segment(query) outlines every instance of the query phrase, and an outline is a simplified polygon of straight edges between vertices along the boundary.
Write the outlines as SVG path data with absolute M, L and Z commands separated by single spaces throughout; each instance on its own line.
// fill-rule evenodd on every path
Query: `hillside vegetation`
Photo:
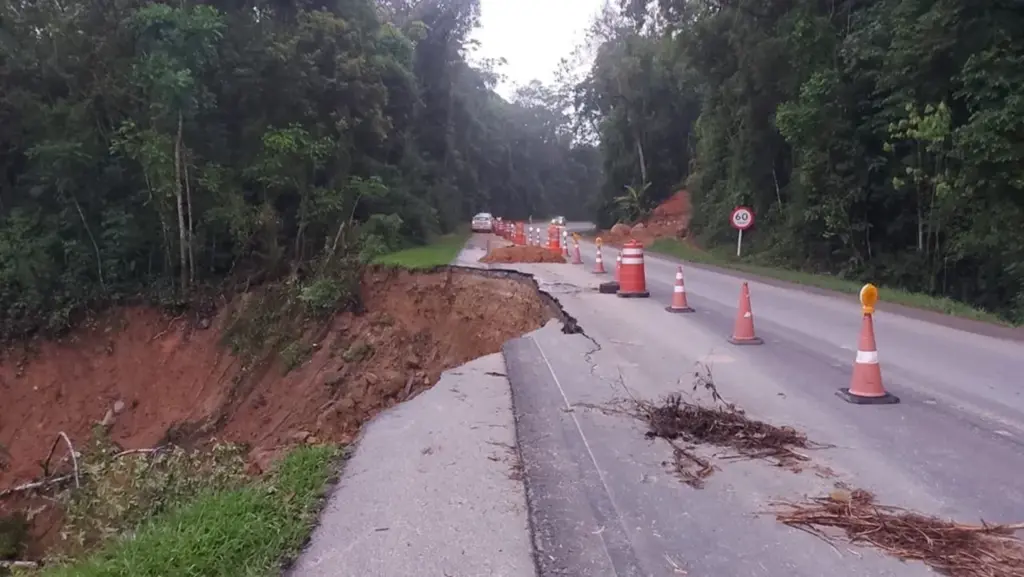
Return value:
M 374 257 L 454 230 L 479 209 L 520 218 L 554 211 L 578 215 L 598 181 L 596 148 L 573 145 L 563 129 L 566 117 L 545 104 L 540 86 L 509 103 L 492 92 L 497 77 L 489 62 L 470 66 L 468 34 L 479 24 L 479 0 L 380 1 L 366 0 L 274 0 L 150 2 L 141 0 L 71 0 L 59 2 L 14 1 L 0 4 L 0 310 L 0 339 L 65 328 L 87 307 L 144 294 L 174 305 L 195 296 L 200 288 L 230 279 L 240 289 L 287 276 L 301 280 L 299 296 L 323 310 L 347 302 L 357 277 L 347 272 Z
M 583 76 L 570 82 L 581 127 L 595 132 L 602 145 L 604 175 L 598 224 L 607 229 L 618 218 L 648 209 L 685 185 L 695 206 L 691 228 L 699 243 L 709 247 L 736 242 L 727 217 L 735 205 L 752 206 L 759 221 L 744 241 L 756 262 L 839 275 L 959 300 L 1024 322 L 1024 67 L 1024 3 L 1010 0 L 624 0 L 607 7 L 592 29 L 590 49 L 595 61 Z M 637 201 L 615 202 L 627 194 L 627 186 Z

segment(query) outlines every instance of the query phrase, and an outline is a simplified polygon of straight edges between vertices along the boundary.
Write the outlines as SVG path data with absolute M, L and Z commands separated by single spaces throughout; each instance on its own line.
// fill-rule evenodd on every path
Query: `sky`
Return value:
M 568 56 L 585 38 L 585 32 L 603 4 L 603 0 L 481 0 L 481 25 L 472 36 L 482 44 L 473 58 L 504 58 L 509 62 L 498 70 L 508 77 L 497 89 L 498 93 L 507 98 L 513 93 L 516 84 L 525 84 L 536 78 L 546 83 L 554 80 L 554 74 L 561 59 Z

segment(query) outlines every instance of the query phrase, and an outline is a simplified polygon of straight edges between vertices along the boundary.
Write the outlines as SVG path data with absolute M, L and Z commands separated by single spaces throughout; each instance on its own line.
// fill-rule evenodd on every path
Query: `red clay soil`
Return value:
M 486 263 L 564 263 L 566 262 L 561 253 L 556 253 L 549 249 L 544 247 L 532 246 L 512 246 L 508 247 L 493 248 L 479 261 Z
M 285 447 L 302 442 L 350 442 L 362 423 L 381 411 L 434 384 L 444 370 L 497 351 L 506 340 L 538 328 L 555 314 L 527 281 L 491 278 L 464 271 L 421 273 L 375 267 L 364 276 L 362 290 L 367 313 L 341 314 L 308 336 L 311 352 L 307 361 L 287 372 L 278 358 L 257 366 L 255 370 L 243 371 L 242 362 L 221 344 L 222 332 L 230 321 L 230 310 L 221 310 L 205 330 L 182 318 L 169 318 L 153 308 L 137 307 L 113 311 L 61 341 L 38 343 L 30 353 L 8 354 L 0 359 L 0 490 L 40 476 L 41 466 L 58 432 L 65 431 L 77 448 L 85 445 L 91 430 L 116 404 L 122 409 L 110 425 L 110 438 L 126 449 L 151 447 L 172 439 L 193 443 L 212 438 L 249 444 L 255 473 L 264 469 Z M 60 512 L 44 511 L 32 529 L 36 541 L 53 538 Z M 0 517 L 30 502 L 0 498 Z
M 675 238 L 682 239 L 687 238 L 692 211 L 692 206 L 688 191 L 679 189 L 675 194 L 655 208 L 648 218 L 638 223 L 616 225 L 613 230 L 601 231 L 599 235 L 605 243 L 614 246 L 619 246 L 631 239 L 635 239 L 647 245 L 660 238 Z M 643 224 L 641 228 L 636 228 L 638 224 Z

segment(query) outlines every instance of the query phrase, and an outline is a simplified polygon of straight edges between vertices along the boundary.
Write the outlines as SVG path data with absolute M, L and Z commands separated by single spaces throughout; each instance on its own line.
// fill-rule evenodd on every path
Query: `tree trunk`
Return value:
M 648 176 L 645 158 L 643 149 L 639 134 L 635 134 L 635 139 L 640 166 L 642 180 L 641 185 L 642 187 L 648 184 Z
M 181 153 L 183 122 L 183 116 L 179 111 L 178 116 L 178 127 L 174 147 L 175 171 L 175 191 L 177 206 L 178 223 L 179 227 L 180 287 L 183 292 L 188 289 L 189 283 L 187 248 L 187 230 L 185 220 L 184 193 L 182 186 L 181 161 Z
M 96 240 L 88 224 L 83 211 L 76 197 L 73 193 L 68 193 L 79 215 L 88 236 L 94 249 L 97 261 L 97 265 L 98 279 L 102 289 L 105 291 L 105 284 L 103 275 L 102 256 Z
M 188 230 L 187 239 L 189 270 L 190 274 L 189 278 L 190 284 L 195 282 L 196 275 L 194 253 L 194 231 L 193 208 L 191 196 L 191 192 L 189 172 L 188 168 L 189 164 L 188 155 L 186 150 L 183 162 L 183 169 L 185 196 L 187 205 L 187 226 Z

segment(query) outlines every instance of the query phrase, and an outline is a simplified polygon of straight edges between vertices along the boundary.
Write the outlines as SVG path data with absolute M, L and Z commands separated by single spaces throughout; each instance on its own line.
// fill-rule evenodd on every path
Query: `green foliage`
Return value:
M 153 452 L 123 452 L 109 441 L 102 432 L 98 432 L 92 444 L 84 450 L 79 465 L 83 483 L 81 489 L 70 489 L 61 497 L 65 503 L 66 517 L 62 532 L 66 538 L 60 548 L 67 554 L 86 552 L 155 516 L 179 507 L 204 492 L 215 489 L 224 490 L 239 487 L 249 479 L 245 474 L 245 449 L 228 443 L 215 445 L 208 451 L 192 451 L 174 446 Z
M 145 294 L 182 304 L 198 285 L 251 285 L 280 279 L 307 278 L 306 297 L 329 301 L 326 278 L 349 278 L 345 269 L 460 227 L 475 213 L 483 210 L 513 218 L 548 212 L 579 213 L 597 180 L 597 151 L 568 137 L 561 102 L 544 86 L 509 103 L 493 92 L 495 74 L 488 63 L 471 67 L 464 55 L 479 12 L 479 0 L 429 1 L 385 7 L 380 0 L 298 3 L 117 0 L 111 4 L 72 0 L 68 3 L 0 3 L 0 210 L 0 340 L 68 327 L 83 309 Z
M 638 188 L 630 185 L 625 186 L 626 194 L 614 198 L 618 208 L 617 216 L 619 220 L 623 220 L 627 222 L 633 222 L 647 217 L 653 207 L 648 195 L 650 183 L 645 183 L 642 187 Z
M 389 265 L 409 269 L 427 269 L 450 264 L 455 260 L 459 253 L 465 245 L 469 235 L 464 233 L 457 233 L 437 238 L 425 246 L 416 247 L 381 255 L 374 260 L 375 264 Z
M 171 575 L 186 577 L 225 577 L 238 575 L 267 576 L 280 574 L 282 561 L 298 552 L 314 521 L 318 505 L 337 458 L 337 450 L 330 447 L 304 447 L 291 451 L 267 480 L 241 485 L 209 485 L 190 498 L 151 517 L 144 519 L 134 528 L 82 562 L 45 571 L 45 577 L 117 577 L 153 577 Z
M 727 216 L 736 205 L 750 205 L 758 216 L 756 228 L 744 236 L 749 255 L 794 269 L 868 280 L 945 300 L 953 299 L 1024 323 L 1024 193 L 1020 167 L 1024 159 L 1024 47 L 1024 13 L 999 0 L 888 0 L 768 3 L 745 0 L 711 5 L 680 0 L 621 1 L 620 10 L 610 9 L 596 21 L 591 34 L 597 56 L 588 74 L 574 85 L 585 121 L 599 131 L 605 176 L 598 219 L 605 226 L 618 216 L 615 198 L 626 185 L 649 181 L 654 202 L 685 181 L 695 207 L 690 229 L 710 248 L 734 242 Z

